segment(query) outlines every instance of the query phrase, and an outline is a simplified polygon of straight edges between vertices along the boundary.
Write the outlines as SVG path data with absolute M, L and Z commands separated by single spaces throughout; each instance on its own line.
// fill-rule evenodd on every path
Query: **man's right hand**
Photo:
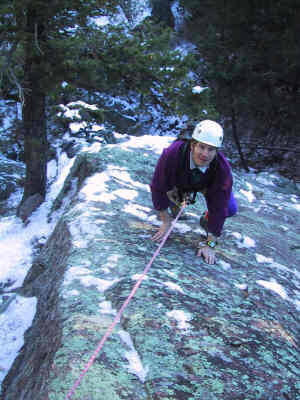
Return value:
M 157 232 L 153 235 L 151 239 L 154 241 L 158 242 L 162 240 L 165 234 L 169 229 L 171 227 L 171 223 L 169 220 L 168 222 L 164 222 L 159 228 Z

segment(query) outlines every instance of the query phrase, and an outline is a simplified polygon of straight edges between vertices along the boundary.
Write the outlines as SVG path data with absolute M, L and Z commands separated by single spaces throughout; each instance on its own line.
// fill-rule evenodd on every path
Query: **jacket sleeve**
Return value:
M 172 143 L 167 149 L 166 147 L 163 152 L 159 159 L 155 169 L 151 184 L 152 201 L 155 209 L 160 211 L 168 208 L 170 203 L 169 198 L 168 200 L 167 192 L 173 188 L 176 184 L 176 175 L 178 164 L 178 154 L 182 141 Z
M 225 220 L 228 215 L 228 208 L 230 196 L 231 191 L 221 190 L 215 193 L 215 197 L 211 199 L 209 197 L 207 201 L 208 211 L 208 232 L 212 233 L 215 236 L 219 237 L 221 234 Z
M 227 161 L 223 155 L 220 160 L 220 168 L 218 172 L 218 176 L 207 192 L 206 198 L 208 210 L 208 231 L 218 238 L 221 234 L 226 217 L 228 217 L 229 213 L 229 204 L 233 181 L 232 176 L 231 169 Z

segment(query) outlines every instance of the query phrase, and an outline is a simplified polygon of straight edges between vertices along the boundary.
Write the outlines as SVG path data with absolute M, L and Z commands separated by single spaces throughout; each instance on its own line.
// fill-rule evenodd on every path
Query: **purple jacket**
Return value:
M 224 224 L 225 218 L 229 216 L 228 208 L 233 182 L 231 170 L 229 163 L 222 153 L 218 151 L 216 159 L 212 163 L 201 179 L 209 215 L 208 222 L 208 231 L 216 236 L 220 236 Z M 157 163 L 150 187 L 151 187 L 153 205 L 156 210 L 165 210 L 169 207 L 170 203 L 169 199 L 166 193 L 176 186 L 179 188 L 188 185 L 190 181 L 191 171 L 189 165 L 189 157 L 190 151 L 188 151 L 184 161 L 179 158 L 183 157 L 181 149 L 185 142 L 180 140 L 177 140 L 164 150 Z

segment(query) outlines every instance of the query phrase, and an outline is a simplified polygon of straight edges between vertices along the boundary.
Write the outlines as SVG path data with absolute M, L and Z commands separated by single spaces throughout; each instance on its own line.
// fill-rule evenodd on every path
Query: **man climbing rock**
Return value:
M 223 153 L 219 151 L 223 141 L 223 128 L 216 122 L 209 120 L 204 120 L 195 126 L 190 140 L 177 140 L 164 150 L 158 161 L 151 183 L 152 200 L 154 207 L 158 212 L 162 223 L 158 230 L 151 239 L 155 241 L 161 241 L 171 224 L 171 216 L 168 211 L 169 207 L 173 216 L 187 197 L 193 195 L 194 199 L 199 191 L 204 195 L 207 206 L 207 211 L 200 219 L 200 224 L 206 231 L 207 236 L 205 242 L 200 242 L 197 249 L 197 256 L 202 256 L 207 263 L 215 264 L 215 248 L 222 231 L 225 219 L 237 213 L 237 204 L 232 192 L 232 186 L 233 180 L 230 165 Z

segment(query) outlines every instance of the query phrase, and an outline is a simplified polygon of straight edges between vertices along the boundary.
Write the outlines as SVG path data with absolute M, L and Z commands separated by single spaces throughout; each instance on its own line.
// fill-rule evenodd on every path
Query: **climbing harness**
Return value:
M 197 192 L 195 191 L 189 191 L 191 192 L 186 192 L 182 194 L 182 198 L 186 205 L 194 204 L 196 201 Z
M 135 294 L 142 281 L 145 277 L 155 259 L 164 245 L 166 241 L 173 229 L 176 223 L 182 214 L 184 209 L 188 203 L 184 202 L 181 207 L 181 208 L 176 217 L 172 223 L 169 229 L 165 234 L 162 240 L 157 249 L 153 255 L 151 259 L 145 268 L 142 274 L 134 286 L 131 292 L 125 301 L 111 324 L 102 338 L 94 352 L 90 358 L 84 369 L 64 399 L 66 400 L 72 399 L 71 398 L 80 384 L 83 378 L 90 368 L 94 362 L 105 342 L 112 332 L 114 328 L 120 320 L 121 317 L 125 309 Z
M 187 205 L 194 204 L 196 201 L 197 191 L 181 191 L 183 190 L 176 188 L 178 187 L 174 187 L 173 189 L 167 192 L 167 195 L 172 204 L 171 204 L 170 208 L 174 207 L 175 205 L 176 210 L 179 210 L 184 202 Z M 176 211 L 176 215 L 177 215 L 177 211 Z

